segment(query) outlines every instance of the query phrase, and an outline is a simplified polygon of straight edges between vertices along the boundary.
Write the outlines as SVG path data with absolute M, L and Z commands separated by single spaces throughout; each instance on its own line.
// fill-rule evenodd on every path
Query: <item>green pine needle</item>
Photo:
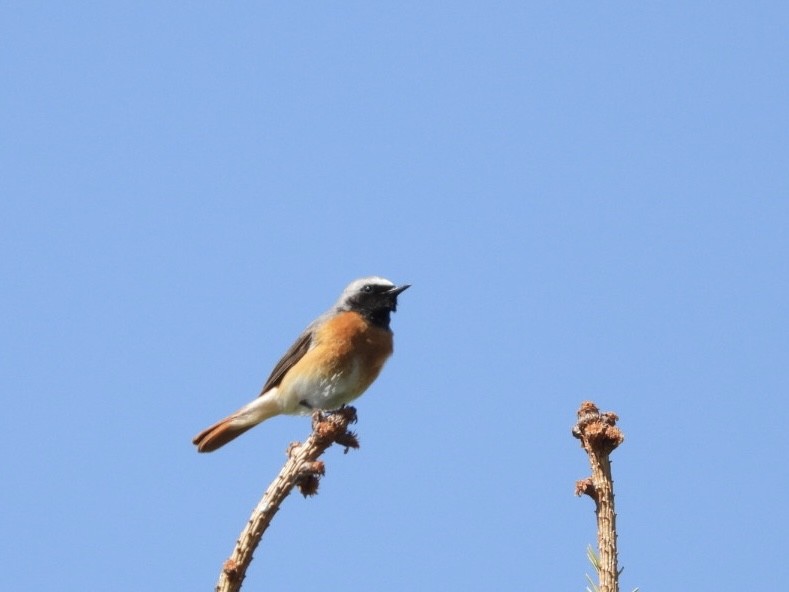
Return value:
M 587 545 L 587 558 L 594 568 L 599 580 L 600 564 L 599 557 L 591 545 Z M 599 592 L 599 587 L 587 573 L 586 578 L 590 585 L 586 587 L 586 592 Z M 632 592 L 639 592 L 639 588 L 635 588 Z M 621 574 L 624 568 L 621 568 L 618 573 Z

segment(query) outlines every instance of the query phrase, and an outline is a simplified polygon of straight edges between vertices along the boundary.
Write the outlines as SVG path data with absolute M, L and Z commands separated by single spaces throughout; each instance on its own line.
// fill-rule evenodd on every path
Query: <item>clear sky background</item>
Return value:
M 353 2 L 335 3 L 6 3 L 0 10 L 0 314 L 2 419 L 0 590 L 209 591 L 254 505 L 284 461 L 285 446 L 310 432 L 307 418 L 276 418 L 212 455 L 198 455 L 189 441 L 196 432 L 255 397 L 272 367 L 307 323 L 331 304 L 348 281 L 369 273 L 412 284 L 393 319 L 397 351 L 374 386 L 358 402 L 361 449 L 346 455 L 332 448 L 318 497 L 289 497 L 259 548 L 247 581 L 247 589 L 376 591 L 425 590 L 584 590 L 587 544 L 595 542 L 593 503 L 573 496 L 574 482 L 590 473 L 585 456 L 570 433 L 579 404 L 587 398 L 620 415 L 626 442 L 614 455 L 623 590 L 764 590 L 788 585 L 787 441 L 789 336 L 789 141 L 789 9 L 784 2 L 557 3 Z

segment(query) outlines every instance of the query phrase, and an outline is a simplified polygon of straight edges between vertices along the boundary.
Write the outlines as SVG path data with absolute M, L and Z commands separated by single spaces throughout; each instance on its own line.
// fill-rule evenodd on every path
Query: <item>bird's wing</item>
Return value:
M 306 353 L 310 348 L 313 334 L 312 327 L 304 331 L 283 356 L 275 366 L 261 391 L 260 396 L 279 384 L 289 369 L 293 367 Z

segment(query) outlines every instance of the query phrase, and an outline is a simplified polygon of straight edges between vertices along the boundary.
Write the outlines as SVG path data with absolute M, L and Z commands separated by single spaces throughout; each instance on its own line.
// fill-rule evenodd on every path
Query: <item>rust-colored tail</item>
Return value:
M 269 418 L 281 413 L 281 409 L 276 397 L 276 391 L 272 390 L 258 398 L 238 411 L 207 428 L 194 437 L 193 442 L 201 453 L 214 451 L 231 441 L 256 425 Z
M 197 445 L 199 452 L 211 452 L 221 447 L 253 427 L 255 425 L 237 426 L 233 426 L 235 417 L 231 416 L 220 421 L 206 429 L 196 436 L 193 440 L 193 444 Z

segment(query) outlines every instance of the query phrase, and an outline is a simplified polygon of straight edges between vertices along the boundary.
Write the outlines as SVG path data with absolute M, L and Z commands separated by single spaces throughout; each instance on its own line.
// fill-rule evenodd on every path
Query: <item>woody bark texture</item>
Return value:
M 218 592 L 236 592 L 240 590 L 255 551 L 262 537 L 282 503 L 296 486 L 305 497 L 317 494 L 320 477 L 325 473 L 324 463 L 317 459 L 335 442 L 346 449 L 359 447 L 355 433 L 348 430 L 348 426 L 356 421 L 356 410 L 352 407 L 346 407 L 329 413 L 315 412 L 312 417 L 312 433 L 303 443 L 295 442 L 290 445 L 287 451 L 288 459 L 278 475 L 265 492 L 242 531 L 231 555 L 225 562 L 215 589 Z
M 598 548 L 600 561 L 599 578 L 599 592 L 618 592 L 617 542 L 613 484 L 609 454 L 625 440 L 622 433 L 616 426 L 617 416 L 611 412 L 601 413 L 594 403 L 588 401 L 581 404 L 578 414 L 578 421 L 572 430 L 573 436 L 579 439 L 589 458 L 592 473 L 591 477 L 578 481 L 575 488 L 576 495 L 586 494 L 594 500 L 597 520 Z

